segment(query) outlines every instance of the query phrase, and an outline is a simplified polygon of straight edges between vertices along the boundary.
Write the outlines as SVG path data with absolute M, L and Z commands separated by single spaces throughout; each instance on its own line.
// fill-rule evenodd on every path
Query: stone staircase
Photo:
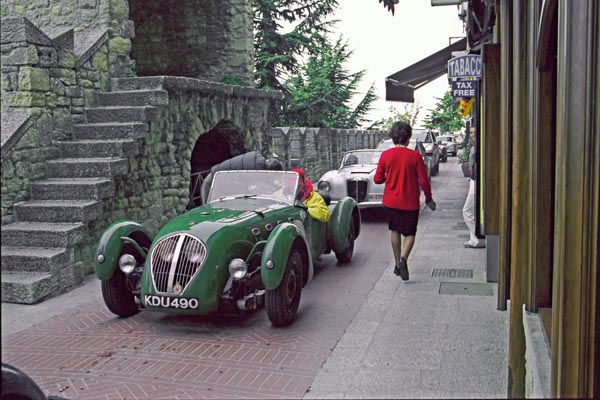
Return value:
M 81 283 L 86 270 L 81 260 L 82 248 L 92 246 L 91 255 L 95 250 L 96 243 L 90 243 L 88 228 L 90 222 L 103 217 L 103 200 L 115 195 L 114 177 L 128 173 L 129 165 L 127 156 L 139 152 L 138 138 L 143 138 L 149 131 L 149 123 L 157 114 L 159 105 L 168 103 L 168 93 L 162 89 L 157 80 L 147 78 L 111 79 L 111 91 L 96 93 L 96 106 L 85 109 L 85 123 L 74 124 L 72 140 L 58 142 L 60 158 L 46 161 L 46 180 L 31 182 L 31 200 L 14 204 L 15 222 L 1 227 L 1 277 L 2 301 L 27 304 L 37 303 L 50 296 L 67 291 Z

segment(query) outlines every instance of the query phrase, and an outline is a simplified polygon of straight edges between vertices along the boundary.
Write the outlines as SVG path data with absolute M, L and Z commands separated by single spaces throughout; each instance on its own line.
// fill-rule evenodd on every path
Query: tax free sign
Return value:
M 448 61 L 448 79 L 477 79 L 481 77 L 482 69 L 481 55 L 464 55 L 462 56 L 454 57 Z

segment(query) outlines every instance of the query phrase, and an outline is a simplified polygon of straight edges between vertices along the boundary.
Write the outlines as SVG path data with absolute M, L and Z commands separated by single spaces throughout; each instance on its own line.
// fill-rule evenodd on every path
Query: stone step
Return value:
M 46 222 L 88 222 L 102 217 L 103 211 L 103 204 L 101 201 L 87 200 L 34 200 L 17 203 L 14 206 L 15 213 L 18 221 L 28 221 L 33 222 L 37 221 Z
M 17 222 L 1 226 L 1 242 L 3 246 L 45 247 L 66 247 L 80 242 L 84 239 L 87 232 L 86 227 L 81 223 L 62 223 L 40 222 Z
M 26 304 L 34 304 L 39 302 L 46 297 L 58 290 L 58 283 L 53 277 L 51 273 L 29 272 L 8 272 L 2 271 L 1 276 L 2 302 Z
M 64 158 L 72 158 L 123 157 L 126 155 L 135 155 L 139 153 L 139 145 L 137 141 L 133 139 L 115 139 L 111 140 L 85 140 L 63 141 L 58 142 L 60 153 Z
M 115 122 L 111 123 L 77 124 L 73 125 L 73 140 L 102 140 L 125 139 L 144 138 L 148 133 L 149 127 L 147 122 L 132 122 L 122 123 Z
M 85 111 L 86 119 L 88 123 L 99 123 L 122 122 L 146 122 L 155 119 L 158 115 L 158 107 L 141 106 L 139 107 L 100 107 L 86 108 Z
M 155 106 L 168 104 L 168 92 L 163 90 L 129 90 L 125 91 L 105 92 L 96 92 L 96 105 L 102 107 L 108 106 L 112 107 L 119 106 L 124 106 L 128 107 L 135 106 Z
M 79 285 L 83 280 L 84 275 L 83 270 L 83 264 L 81 262 L 74 264 L 69 264 L 51 273 L 31 272 L 1 271 L 1 282 L 2 302 L 26 304 L 36 304 L 48 297 L 65 292 Z
M 129 169 L 128 160 L 121 158 L 66 158 L 64 159 L 50 160 L 46 162 L 47 172 L 48 178 L 64 178 L 109 177 L 126 174 Z
M 144 90 L 159 90 L 163 89 L 165 79 L 169 79 L 169 77 L 159 76 L 153 76 L 151 77 L 145 77 L 123 78 L 112 78 L 110 81 L 110 90 L 114 92 L 117 91 Z
M 1 269 L 5 272 L 51 272 L 56 270 L 63 266 L 72 262 L 68 248 L 27 247 L 3 246 L 1 248 L 2 255 L 1 260 Z
M 41 199 L 46 200 L 66 200 L 89 199 L 99 200 L 109 198 L 114 196 L 115 190 L 113 181 L 105 178 L 57 178 L 40 181 L 31 182 L 31 188 L 32 198 L 35 200 Z

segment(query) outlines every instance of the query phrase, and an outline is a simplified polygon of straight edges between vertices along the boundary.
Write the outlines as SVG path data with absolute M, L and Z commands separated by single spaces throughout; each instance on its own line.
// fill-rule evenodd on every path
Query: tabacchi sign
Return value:
M 465 55 L 450 59 L 448 62 L 448 79 L 457 78 L 480 78 L 481 76 L 482 66 L 481 55 Z

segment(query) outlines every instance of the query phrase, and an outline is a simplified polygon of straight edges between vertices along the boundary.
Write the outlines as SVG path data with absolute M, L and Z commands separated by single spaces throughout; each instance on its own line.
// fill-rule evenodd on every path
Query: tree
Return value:
M 355 108 L 351 109 L 350 102 L 357 93 L 357 88 L 365 73 L 364 70 L 353 73 L 348 72 L 344 65 L 352 55 L 352 51 L 348 49 L 348 45 L 340 38 L 332 45 L 327 42 L 313 52 L 297 74 L 289 78 L 284 85 L 283 114 L 281 124 L 291 126 L 351 128 L 356 128 L 366 121 L 365 115 L 370 111 L 372 104 L 376 99 L 373 85 L 367 92 Z
M 320 47 L 326 40 L 325 36 L 329 31 L 329 26 L 336 21 L 325 21 L 325 18 L 334 12 L 338 5 L 337 0 L 253 0 L 254 18 L 255 75 L 256 87 L 264 89 L 283 90 L 282 77 L 296 73 L 301 59 L 305 56 L 306 52 L 310 52 Z M 283 24 L 292 25 L 293 29 L 286 33 L 282 33 Z
M 394 15 L 395 9 L 395 5 L 399 3 L 399 0 L 379 0 L 379 3 L 383 3 L 384 8 L 385 8 Z
M 448 132 L 456 131 L 464 128 L 465 124 L 464 122 L 457 112 L 458 107 L 452 98 L 450 90 L 447 90 L 442 98 L 436 98 L 438 102 L 433 110 L 429 110 L 430 114 L 424 119 L 424 126 L 429 129 L 436 129 L 443 133 Z
M 404 111 L 402 112 L 398 111 L 394 106 L 390 106 L 389 111 L 392 115 L 392 116 L 378 120 L 371 126 L 367 129 L 374 129 L 389 130 L 396 121 L 402 120 L 407 121 L 413 128 L 416 124 L 418 115 L 422 108 L 418 101 L 415 103 L 404 103 Z

